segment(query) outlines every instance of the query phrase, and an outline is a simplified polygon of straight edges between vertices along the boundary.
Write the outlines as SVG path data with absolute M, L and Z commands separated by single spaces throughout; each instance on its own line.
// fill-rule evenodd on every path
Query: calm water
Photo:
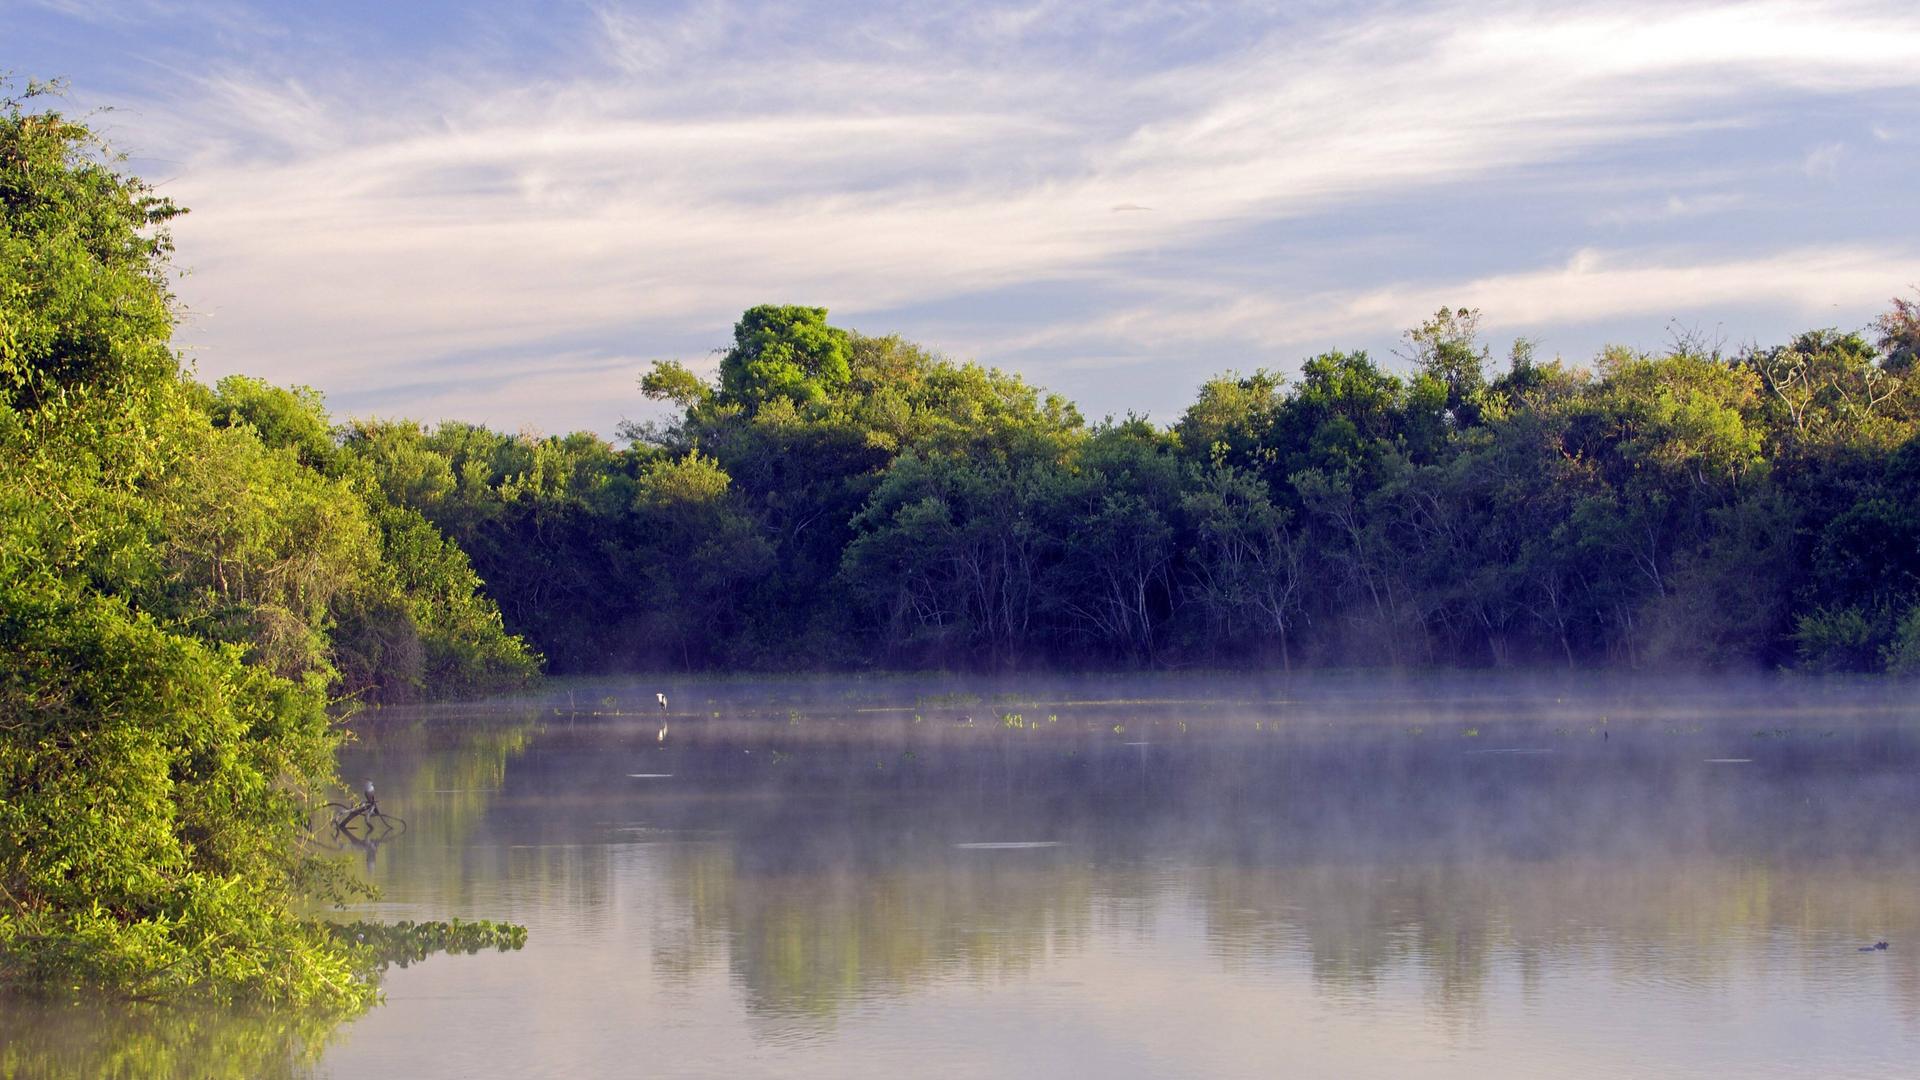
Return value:
M 1410 1077 L 1911 1076 L 1920 1060 L 1920 709 L 1906 687 L 1648 682 L 1585 685 L 1337 680 L 1278 687 L 1194 678 L 1039 684 L 659 682 L 367 719 L 343 773 L 379 783 L 383 806 L 413 822 L 407 835 L 355 856 L 384 896 L 345 917 L 509 919 L 531 927 L 524 952 L 434 959 L 387 976 L 386 1005 L 328 1034 L 257 1020 L 173 1014 L 21 1014 L 0 1043 L 19 1074 L 397 1076 L 1248 1076 Z M 664 739 L 655 690 L 672 695 Z

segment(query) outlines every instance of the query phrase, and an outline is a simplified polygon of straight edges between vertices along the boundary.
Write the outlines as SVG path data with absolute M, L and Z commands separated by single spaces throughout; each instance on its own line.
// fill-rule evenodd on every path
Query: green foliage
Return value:
M 1188 408 L 1174 429 L 1185 452 L 1196 461 L 1220 463 L 1242 468 L 1270 462 L 1274 449 L 1269 436 L 1276 417 L 1284 410 L 1283 377 L 1263 369 L 1246 378 L 1230 372 L 1203 384 L 1193 405 Z M 1261 454 L 1269 458 L 1265 463 L 1256 460 Z
M 1087 427 L 1071 405 L 994 369 L 948 360 L 900 339 L 836 330 L 819 308 L 759 307 L 744 314 L 715 387 L 675 363 L 655 364 L 642 389 L 680 409 L 669 421 L 625 431 L 636 444 L 620 451 L 587 436 L 530 441 L 467 427 L 362 429 L 346 445 L 395 502 L 417 509 L 471 554 L 507 617 L 566 672 L 637 667 L 1254 663 L 1781 665 L 1872 670 L 1910 667 L 1903 621 L 1920 595 L 1920 460 L 1920 385 L 1898 359 L 1912 306 L 1895 304 L 1878 341 L 1822 330 L 1730 359 L 1685 341 L 1663 354 L 1609 348 L 1587 370 L 1540 358 L 1521 340 L 1496 376 L 1471 309 L 1447 308 L 1407 334 L 1409 373 L 1396 374 L 1361 352 L 1311 356 L 1293 384 L 1266 370 L 1208 380 L 1191 408 L 1167 429 L 1133 418 Z
M 1868 669 L 1877 658 L 1876 639 L 1883 637 L 1876 625 L 1878 621 L 1856 607 L 1819 608 L 1803 614 L 1796 621 L 1796 636 L 1802 659 L 1809 668 L 1816 671 L 1856 671 Z
M 753 407 L 782 398 L 798 404 L 817 402 L 845 386 L 850 378 L 848 333 L 827 324 L 825 308 L 764 305 L 747 310 L 734 328 L 734 344 L 720 364 L 721 391 L 727 400 Z M 666 370 L 656 372 L 656 390 L 668 389 L 665 379 L 683 395 L 692 391 L 680 374 Z
M 1883 368 L 1903 375 L 1910 371 L 1916 360 L 1920 358 L 1920 299 L 1897 297 L 1891 300 L 1892 307 L 1875 322 L 1874 328 L 1878 333 L 1878 347 L 1884 355 Z
M 701 405 L 712 393 L 699 377 L 677 361 L 658 361 L 640 380 L 640 387 L 645 396 L 657 400 L 669 401 L 685 409 Z
M 0 119 L 0 337 L 0 402 L 28 410 L 85 387 L 125 392 L 173 376 L 177 363 L 167 343 L 172 323 L 171 298 L 164 283 L 165 261 L 173 248 L 164 224 L 183 211 L 145 185 L 120 174 L 98 140 L 81 124 L 50 111 L 32 111 L 25 101 L 8 100 Z M 27 98 L 38 96 L 41 87 L 28 87 Z
M 399 611 L 424 645 L 418 685 L 427 692 L 484 688 L 531 675 L 529 654 L 504 634 L 459 551 L 342 458 L 316 395 L 230 378 L 213 392 L 183 380 L 168 341 L 173 317 L 165 283 L 166 221 L 178 211 L 120 172 L 82 126 L 14 101 L 0 117 L 0 706 L 0 992 L 253 1002 L 339 1014 L 364 1006 L 374 996 L 370 960 L 298 914 L 304 902 L 352 890 L 339 867 L 308 856 L 303 843 L 308 801 L 334 784 L 334 698 L 343 664 L 336 633 L 373 609 Z M 386 656 L 364 667 L 368 680 L 384 686 L 394 671 Z
M 369 494 L 370 510 L 378 532 L 380 561 L 376 571 L 340 612 L 340 625 L 333 634 L 332 653 L 344 690 L 387 702 L 424 698 L 468 698 L 526 685 L 538 675 L 539 658 L 518 638 L 506 634 L 498 607 L 482 591 L 482 583 L 462 550 L 416 511 Z
M 266 446 L 292 451 L 301 466 L 332 476 L 338 474 L 340 457 L 337 442 L 321 394 L 310 387 L 281 388 L 247 376 L 235 375 L 221 379 L 203 406 L 216 428 L 248 427 Z
M 229 488 L 219 503 L 246 507 L 262 515 L 254 533 L 282 532 L 331 546 L 331 551 L 278 552 L 268 561 L 282 577 L 304 573 L 295 592 L 311 611 L 276 624 L 304 630 L 308 667 L 332 663 L 343 693 L 380 702 L 471 696 L 523 685 L 536 674 L 538 661 L 522 642 L 505 634 L 496 605 L 485 596 L 466 556 L 418 511 L 392 502 L 382 478 L 391 483 L 400 470 L 390 469 L 383 478 L 341 447 L 320 395 L 308 388 L 283 389 L 237 375 L 222 380 L 202 408 L 237 453 L 250 448 L 272 468 L 244 468 L 208 452 L 196 471 Z M 235 551 L 236 521 L 216 516 L 216 526 L 190 519 L 169 529 L 177 543 L 217 526 L 223 535 L 196 546 L 225 554 Z M 271 504 L 260 498 L 260 489 L 278 496 Z M 253 633 L 252 640 L 271 641 L 270 634 Z M 195 579 L 227 580 L 224 573 Z
M 1920 603 L 1908 608 L 1895 627 L 1893 639 L 1882 651 L 1880 658 L 1889 673 L 1906 676 L 1920 675 Z
M 1448 423 L 1457 430 L 1479 422 L 1487 404 L 1484 366 L 1488 358 L 1488 351 L 1478 343 L 1478 324 L 1481 314 L 1478 310 L 1441 308 L 1432 319 L 1405 334 L 1416 370 L 1444 393 L 1444 410 Z
M 1291 635 L 1304 615 L 1306 553 L 1292 525 L 1292 514 L 1274 504 L 1268 489 L 1256 476 L 1222 463 L 1190 478 L 1188 491 L 1183 495 L 1181 508 L 1190 526 L 1195 545 L 1188 554 L 1187 596 L 1201 609 L 1205 635 L 1213 640 L 1250 642 L 1257 650 L 1270 642 L 1278 648 L 1283 666 L 1291 668 Z
M 433 921 L 418 923 L 406 920 L 388 924 L 359 921 L 342 924 L 329 924 L 328 928 L 338 940 L 367 950 L 381 966 L 393 965 L 403 968 L 437 953 L 476 954 L 484 950 L 517 951 L 526 943 L 527 930 L 525 926 L 483 920 L 465 921 L 454 919 L 449 922 Z
M 331 948 L 292 913 L 300 894 L 327 869 L 300 856 L 303 792 L 331 778 L 333 741 L 319 679 L 295 683 L 245 661 L 238 645 L 215 646 L 166 629 L 119 598 L 76 591 L 44 573 L 11 580 L 0 605 L 0 892 L 0 989 L 97 991 L 148 997 L 181 995 L 280 1002 L 339 1011 L 363 1004 L 372 993 L 350 956 Z

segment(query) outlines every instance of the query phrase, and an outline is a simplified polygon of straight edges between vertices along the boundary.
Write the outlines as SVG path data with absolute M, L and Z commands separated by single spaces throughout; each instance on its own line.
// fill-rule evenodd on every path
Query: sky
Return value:
M 1443 305 L 1476 307 L 1496 357 L 1517 337 L 1578 364 L 1609 343 L 1656 350 L 1684 336 L 1737 349 L 1815 327 L 1861 328 L 1920 282 L 1920 6 L 1911 2 L 1567 3 L 928 2 L 871 8 L 849 3 L 243 3 L 236 0 L 0 0 L 0 72 L 70 82 L 64 112 L 91 116 L 136 172 L 192 211 L 175 225 L 180 348 L 204 379 L 238 372 L 320 388 L 337 415 L 470 420 L 513 431 L 600 431 L 659 414 L 635 380 L 657 358 L 711 372 L 741 310 L 765 302 L 827 306 L 833 323 L 871 334 L 898 333 L 953 357 L 1005 368 L 1076 400 L 1090 418 L 1136 412 L 1170 423 L 1216 373 L 1283 370 L 1329 348 L 1363 349 L 1401 369 L 1400 334 Z

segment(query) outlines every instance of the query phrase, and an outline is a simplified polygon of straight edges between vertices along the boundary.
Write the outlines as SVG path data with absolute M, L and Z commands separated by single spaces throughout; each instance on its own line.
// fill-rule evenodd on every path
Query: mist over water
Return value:
M 1036 682 L 903 680 L 578 684 L 532 698 L 366 717 L 342 764 L 346 779 L 375 778 L 385 807 L 413 823 L 404 836 L 353 854 L 384 895 L 344 917 L 510 919 L 531 927 L 523 952 L 444 957 L 388 974 L 387 1004 L 299 1053 L 265 1058 L 317 1076 L 1072 1076 L 1907 1075 L 1920 1055 L 1920 733 L 1911 691 L 1893 684 L 1744 681 L 1523 682 L 1449 676 L 1433 679 L 1329 678 L 1285 684 L 1183 677 Z M 73 1062 L 99 1046 L 46 1020 L 5 1050 Z

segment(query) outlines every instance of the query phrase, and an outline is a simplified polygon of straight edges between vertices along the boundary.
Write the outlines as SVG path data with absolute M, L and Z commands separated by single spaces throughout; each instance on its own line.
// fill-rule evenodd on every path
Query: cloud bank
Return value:
M 911 14 L 701 3 L 670 11 L 601 6 L 535 25 L 507 13 L 473 16 L 415 48 L 383 48 L 381 27 L 269 28 L 315 15 L 207 7 L 229 46 L 183 45 L 164 74 L 128 89 L 75 79 L 88 95 L 134 94 L 133 119 L 119 121 L 145 171 L 194 212 L 177 227 L 189 317 L 180 336 L 206 375 L 241 370 L 318 385 L 349 409 L 606 430 L 638 408 L 633 373 L 650 356 L 701 356 L 746 305 L 770 301 L 826 304 L 844 325 L 917 337 L 1081 392 L 1099 385 L 1104 359 L 1162 355 L 1153 380 L 1124 384 L 1139 405 L 1170 414 L 1223 358 L 1288 366 L 1308 348 L 1382 340 L 1444 302 L 1481 305 L 1493 326 L 1535 329 L 1757 310 L 1855 326 L 1920 273 L 1920 242 L 1883 219 L 1917 152 L 1878 132 L 1911 129 L 1920 69 L 1920 15 L 1909 4 L 1782 2 L 1746 4 L 1455 4 L 1269 9 L 1195 4 L 935 6 Z M 86 21 L 87 6 L 71 2 L 58 19 Z

